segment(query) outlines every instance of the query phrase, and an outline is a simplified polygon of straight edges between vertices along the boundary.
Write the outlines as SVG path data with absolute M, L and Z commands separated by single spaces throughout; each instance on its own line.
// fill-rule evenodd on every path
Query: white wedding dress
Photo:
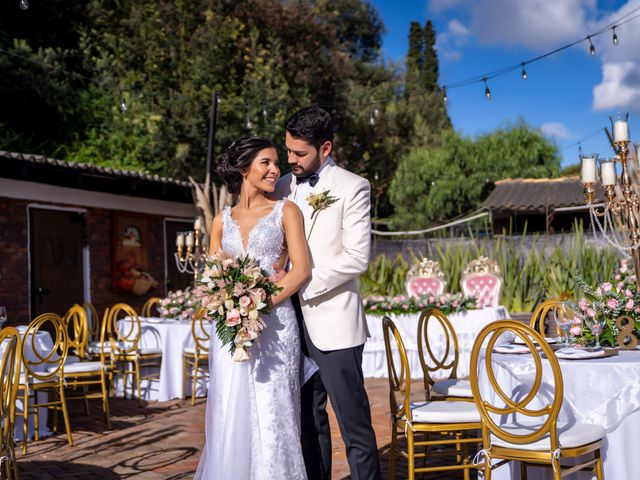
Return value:
M 266 327 L 250 350 L 251 360 L 243 362 L 233 362 L 227 346 L 222 347 L 213 334 L 210 352 L 210 380 L 205 420 L 206 441 L 197 471 L 194 478 L 198 480 L 307 480 L 300 443 L 300 341 L 296 317 L 291 302 L 287 300 L 275 308 L 265 320 Z M 274 265 L 281 255 L 284 241 L 282 221 L 283 199 L 275 204 L 271 214 L 261 218 L 249 234 L 247 250 L 245 250 L 238 225 L 233 219 L 228 205 L 223 212 L 222 249 L 235 256 L 247 254 L 259 261 L 262 269 L 272 274 Z

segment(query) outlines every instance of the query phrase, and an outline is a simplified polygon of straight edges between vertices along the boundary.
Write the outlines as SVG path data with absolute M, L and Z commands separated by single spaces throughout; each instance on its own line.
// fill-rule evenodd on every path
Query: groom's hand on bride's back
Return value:
M 269 278 L 270 282 L 276 283 L 280 281 L 285 275 L 286 274 L 285 270 L 281 267 L 281 265 L 277 263 L 275 263 L 271 266 L 273 266 L 274 272 Z

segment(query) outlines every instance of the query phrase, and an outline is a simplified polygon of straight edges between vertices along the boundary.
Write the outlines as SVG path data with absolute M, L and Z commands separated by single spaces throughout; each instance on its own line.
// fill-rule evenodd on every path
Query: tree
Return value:
M 495 181 L 508 177 L 543 178 L 558 175 L 560 163 L 557 147 L 543 136 L 540 131 L 529 127 L 521 121 L 515 125 L 500 129 L 472 140 L 450 131 L 443 135 L 441 148 L 415 148 L 402 158 L 390 186 L 390 199 L 395 209 L 393 225 L 398 228 L 421 228 L 435 222 L 444 222 L 454 217 L 468 213 L 479 207 L 493 188 Z

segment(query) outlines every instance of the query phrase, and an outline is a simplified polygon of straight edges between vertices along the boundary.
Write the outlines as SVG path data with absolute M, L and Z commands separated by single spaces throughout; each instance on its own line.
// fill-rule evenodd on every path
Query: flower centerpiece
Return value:
M 399 314 L 405 314 L 418 313 L 426 309 L 437 308 L 447 315 L 477 308 L 475 297 L 466 297 L 461 294 L 456 294 L 446 293 L 441 295 L 426 295 L 417 297 L 401 295 L 393 296 L 370 296 L 363 299 L 364 307 L 366 313 L 376 315 L 385 315 L 390 313 Z
M 227 346 L 235 361 L 244 361 L 250 358 L 249 349 L 265 326 L 263 318 L 270 313 L 269 299 L 281 290 L 268 277 L 268 273 L 262 270 L 256 260 L 248 256 L 232 257 L 223 252 L 219 253 L 204 260 L 204 267 L 193 293 L 200 306 L 206 309 L 209 315 L 214 321 L 216 333 L 222 344 Z
M 591 342 L 595 338 L 588 324 L 601 318 L 602 330 L 600 337 L 600 344 L 607 346 L 615 346 L 617 342 L 617 337 L 620 331 L 616 323 L 617 318 L 624 316 L 629 317 L 633 320 L 634 326 L 633 331 L 636 336 L 640 336 L 640 293 L 635 286 L 635 278 L 632 279 L 632 283 L 627 283 L 623 278 L 629 279 L 632 275 L 622 276 L 619 271 L 615 278 L 619 278 L 618 283 L 605 282 L 594 288 L 588 285 L 581 279 L 577 277 L 576 282 L 584 294 L 575 305 L 575 309 L 578 313 L 570 330 L 575 343 L 584 344 Z M 628 264 L 620 264 L 623 269 Z
M 167 296 L 158 302 L 157 308 L 162 318 L 175 318 L 181 320 L 191 320 L 195 312 L 196 303 L 193 297 L 193 293 L 189 287 L 184 290 L 178 290 L 174 292 L 170 291 Z

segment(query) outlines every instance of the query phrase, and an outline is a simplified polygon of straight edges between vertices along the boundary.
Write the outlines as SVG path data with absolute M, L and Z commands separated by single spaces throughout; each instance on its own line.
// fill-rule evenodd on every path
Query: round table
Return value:
M 143 348 L 162 348 L 162 360 L 159 381 L 142 381 L 141 386 L 141 395 L 144 400 L 151 400 L 166 401 L 191 395 L 191 382 L 187 382 L 187 392 L 183 392 L 182 352 L 185 348 L 194 346 L 191 329 L 191 321 L 150 317 L 140 317 L 141 334 L 139 346 Z M 208 388 L 208 381 L 206 377 L 200 377 L 197 384 L 196 396 L 206 396 Z M 115 385 L 117 394 L 122 394 L 123 386 L 121 379 Z M 117 322 L 120 328 L 120 322 L 130 322 L 126 318 Z M 143 375 L 150 373 L 143 371 Z
M 604 461 L 604 475 L 607 480 L 618 480 L 638 478 L 636 462 L 638 432 L 640 428 L 640 350 L 634 351 L 620 351 L 619 355 L 603 358 L 595 358 L 576 360 L 559 360 L 564 381 L 564 401 L 558 418 L 559 422 L 599 424 L 606 429 L 606 436 L 602 452 Z M 527 392 L 533 381 L 535 369 L 531 355 L 493 354 L 493 361 L 496 378 L 505 393 L 516 395 L 520 392 Z M 549 361 L 543 360 L 543 383 L 533 408 L 549 403 L 550 389 L 554 384 Z M 518 464 L 512 462 L 495 470 L 492 479 L 520 479 Z M 491 389 L 485 370 L 481 369 L 479 378 L 482 395 L 489 401 L 497 402 L 495 392 Z M 552 478 L 551 470 L 528 468 L 528 479 Z M 596 478 L 587 472 L 581 472 L 564 478 L 582 480 Z

